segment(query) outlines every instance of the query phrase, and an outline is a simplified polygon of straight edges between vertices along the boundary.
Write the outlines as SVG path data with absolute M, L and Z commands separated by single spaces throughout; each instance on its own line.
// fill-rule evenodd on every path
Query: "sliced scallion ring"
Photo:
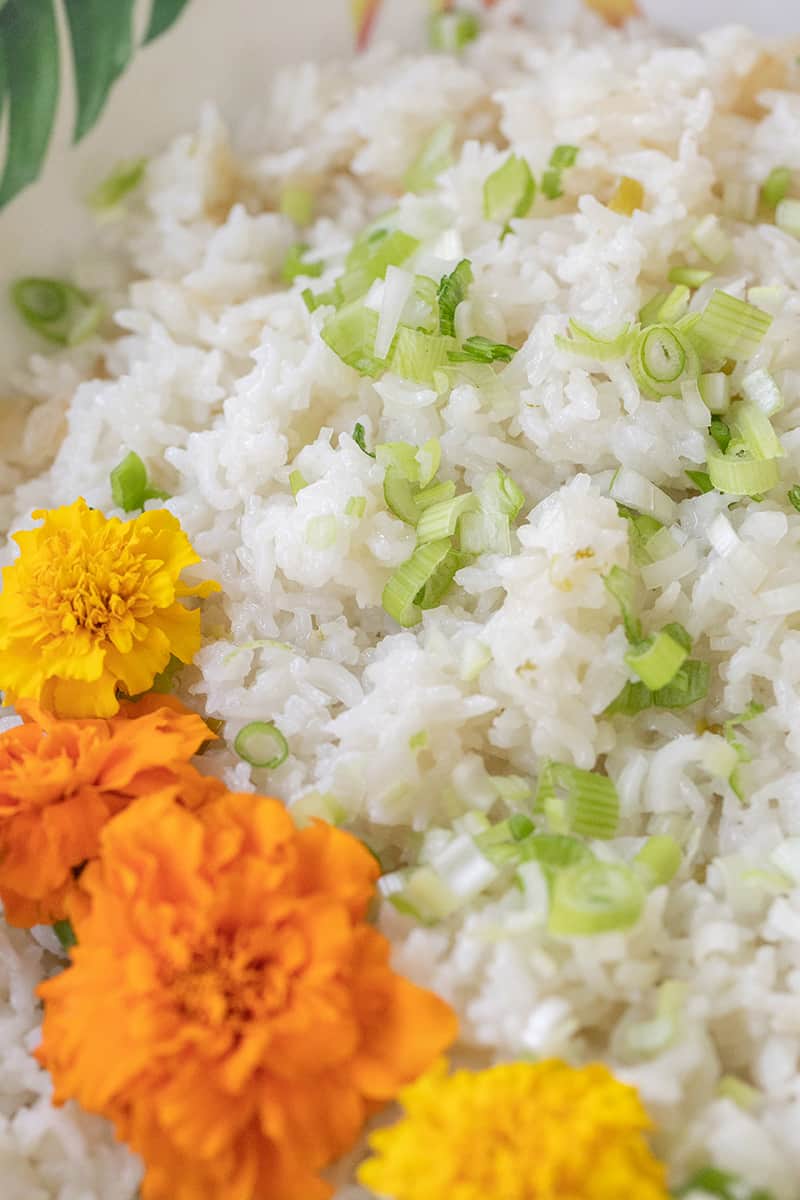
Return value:
M 630 364 L 632 373 L 641 390 L 653 398 L 680 394 L 682 381 L 687 378 L 696 378 L 699 373 L 699 359 L 692 346 L 675 327 L 663 324 L 654 324 L 643 330 L 636 340 L 631 355 Z
M 553 883 L 548 929 L 551 934 L 562 936 L 584 936 L 629 929 L 637 922 L 641 914 L 645 898 L 645 889 L 637 874 L 626 865 L 590 860 L 558 872 Z
M 399 624 L 407 627 L 418 623 L 421 617 L 420 601 L 423 597 L 426 586 L 446 560 L 452 549 L 452 541 L 448 538 L 431 542 L 417 548 L 407 561 L 395 570 L 384 588 L 382 599 L 384 610 Z
M 286 739 L 279 729 L 273 723 L 261 721 L 253 721 L 243 727 L 236 736 L 234 743 L 234 749 L 238 755 L 252 766 L 273 770 L 279 767 L 288 757 L 289 749 Z
M 88 338 L 94 332 L 102 317 L 102 309 L 85 293 L 68 282 L 47 278 L 27 277 L 18 280 L 11 286 L 11 298 L 19 314 L 29 327 L 50 341 L 63 346 L 73 346 Z

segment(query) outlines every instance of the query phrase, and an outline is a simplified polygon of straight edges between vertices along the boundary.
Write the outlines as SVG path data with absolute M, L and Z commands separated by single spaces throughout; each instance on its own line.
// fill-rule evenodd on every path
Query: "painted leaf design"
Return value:
M 132 18 L 135 0 L 64 0 L 70 29 L 78 102 L 73 141 L 78 142 L 91 130 L 104 108 L 111 88 L 129 63 L 133 52 Z
M 0 49 L 4 65 L 4 104 L 8 106 L 8 131 L 6 157 L 0 185 L 0 207 L 38 176 L 47 148 L 56 112 L 60 79 L 58 37 L 52 0 L 8 0 L 0 13 Z
M 0 167 L 0 209 L 40 175 L 56 117 L 62 73 L 60 59 L 57 11 L 62 2 L 66 15 L 77 97 L 73 141 L 78 142 L 93 128 L 104 108 L 113 87 L 129 64 L 135 52 L 133 15 L 137 0 L 0 0 L 0 120 L 7 114 L 7 133 L 4 164 Z M 190 0 L 152 0 L 144 44 L 162 35 L 174 24 Z
M 146 44 L 156 39 L 168 30 L 178 19 L 189 0 L 153 0 L 150 19 L 144 40 Z

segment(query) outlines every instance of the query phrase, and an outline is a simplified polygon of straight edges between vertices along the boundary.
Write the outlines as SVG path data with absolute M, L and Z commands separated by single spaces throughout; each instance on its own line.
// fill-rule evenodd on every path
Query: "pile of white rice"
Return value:
M 707 412 L 691 400 L 644 400 L 622 362 L 592 372 L 553 345 L 570 316 L 599 329 L 628 323 L 686 253 L 698 217 L 718 210 L 724 180 L 762 181 L 777 164 L 800 170 L 800 78 L 788 51 L 783 65 L 750 33 L 730 27 L 677 47 L 639 24 L 616 34 L 589 20 L 574 34 L 542 37 L 496 21 L 461 58 L 399 56 L 379 48 L 353 64 L 292 68 L 235 139 L 213 109 L 151 165 L 126 217 L 106 227 L 96 258 L 76 268 L 76 282 L 103 290 L 115 312 L 115 337 L 33 361 L 3 411 L 0 518 L 11 529 L 31 526 L 31 509 L 71 503 L 78 495 L 112 515 L 109 473 L 129 449 L 138 452 L 205 561 L 199 573 L 220 580 L 225 592 L 205 605 L 206 645 L 179 682 L 183 698 L 224 723 L 228 741 L 251 719 L 275 721 L 291 748 L 279 771 L 255 771 L 226 749 L 202 760 L 236 789 L 266 791 L 307 807 L 341 806 L 348 826 L 399 862 L 411 832 L 442 825 L 471 808 L 505 815 L 491 777 L 511 773 L 534 780 L 543 757 L 607 769 L 622 797 L 621 836 L 596 852 L 629 860 L 646 834 L 673 833 L 686 850 L 677 879 L 653 892 L 634 931 L 579 939 L 549 938 L 519 890 L 483 897 L 443 924 L 425 928 L 385 907 L 380 923 L 394 943 L 396 968 L 444 995 L 459 1011 L 464 1049 L 476 1061 L 557 1054 L 577 1063 L 600 1057 L 638 1088 L 660 1126 L 656 1144 L 679 1184 L 696 1165 L 711 1161 L 773 1191 L 777 1200 L 796 1200 L 800 1150 L 800 518 L 785 497 L 800 471 L 800 245 L 773 225 L 725 221 L 735 249 L 696 304 L 719 284 L 740 298 L 754 284 L 786 289 L 756 360 L 779 378 L 787 404 L 774 420 L 786 450 L 782 484 L 758 504 L 715 494 L 687 499 L 686 469 L 703 469 Z M 298 233 L 275 209 L 285 179 L 314 187 L 319 213 L 307 239 L 330 266 L 319 287 L 334 279 L 352 239 L 370 218 L 398 203 L 404 174 L 430 132 L 445 119 L 457 125 L 457 160 L 430 194 L 399 199 L 400 225 L 452 261 L 468 256 L 476 279 L 458 317 L 460 336 L 480 334 L 522 346 L 490 395 L 462 385 L 443 395 L 388 375 L 373 383 L 341 363 L 318 336 L 323 317 L 279 281 L 283 258 Z M 126 1200 L 136 1193 L 139 1166 L 100 1120 L 49 1107 L 49 1080 L 28 1056 L 40 1019 L 31 990 L 54 961 L 31 937 L 0 925 L 0 1189 L 4 1200 Z M 400 630 L 380 608 L 386 578 L 413 550 L 413 532 L 386 509 L 381 469 L 350 438 L 360 420 L 368 442 L 442 440 L 442 475 L 472 488 L 500 465 L 526 493 L 514 554 L 483 556 L 457 576 L 458 587 L 413 630 Z M 628 525 L 604 493 L 610 467 L 636 469 L 675 498 L 676 557 L 645 576 L 645 627 L 682 621 L 713 673 L 708 700 L 685 712 L 650 710 L 633 719 L 599 716 L 627 679 L 625 633 L 602 576 L 628 561 Z M 581 147 L 559 201 L 542 199 L 501 244 L 482 214 L 482 183 L 513 147 L 539 175 L 556 143 Z M 631 1026 L 654 1017 L 661 982 L 686 982 L 685 1016 L 669 1048 L 637 1063 L 623 1050 Z M 724 740 L 709 729 L 757 701 L 766 711 L 742 734 L 754 756 L 742 769 L 745 804 L 713 770 Z M 647 208 L 626 219 L 603 205 L 622 174 L 644 183 Z M 309 521 L 324 514 L 336 517 L 336 541 L 320 551 L 305 540 Z M 491 654 L 480 673 L 469 670 L 478 640 Z M 45 458 L 62 413 L 64 436 L 54 461 Z M 311 484 L 293 498 L 288 477 L 294 468 Z M 365 497 L 364 517 L 344 515 L 350 496 Z M 412 750 L 408 739 L 424 730 L 428 747 Z

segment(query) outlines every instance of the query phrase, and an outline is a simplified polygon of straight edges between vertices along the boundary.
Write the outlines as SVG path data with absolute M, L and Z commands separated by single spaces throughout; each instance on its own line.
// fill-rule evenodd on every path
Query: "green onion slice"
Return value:
M 388 360 L 391 370 L 403 378 L 420 383 L 430 385 L 435 382 L 436 373 L 446 366 L 456 343 L 453 339 L 436 334 L 431 334 L 403 326 L 399 326 Z
M 654 324 L 642 331 L 636 339 L 631 352 L 630 365 L 633 376 L 642 391 L 653 398 L 680 394 L 682 381 L 688 378 L 697 378 L 699 374 L 699 358 L 691 343 L 681 335 L 676 327 L 663 324 Z
M 779 468 L 775 459 L 761 460 L 753 457 L 745 452 L 732 455 L 727 455 L 710 452 L 708 458 L 708 474 L 713 487 L 720 492 L 735 495 L 758 496 L 767 492 L 779 482 Z
M 636 643 L 641 642 L 643 638 L 640 620 L 635 615 L 635 599 L 636 585 L 633 575 L 622 567 L 614 566 L 604 578 L 604 583 L 607 589 L 617 602 L 620 608 L 626 635 L 629 641 Z
M 305 256 L 309 249 L 308 244 L 300 242 L 294 244 L 288 251 L 282 267 L 282 278 L 286 283 L 290 283 L 299 276 L 310 277 L 318 277 L 323 273 L 324 267 L 323 263 L 318 261 L 308 261 Z
M 682 860 L 682 851 L 676 840 L 668 835 L 658 835 L 649 838 L 634 858 L 633 867 L 648 890 L 669 883 L 680 868 Z
M 625 865 L 591 860 L 560 871 L 555 878 L 552 890 L 548 929 L 551 934 L 559 936 L 584 936 L 629 929 L 639 920 L 645 900 L 645 890 L 637 874 Z
M 378 313 L 366 308 L 359 300 L 344 307 L 327 321 L 321 331 L 321 337 L 342 361 L 364 376 L 378 377 L 387 369 L 387 361 L 376 358 L 373 352 L 378 322 Z
M 728 424 L 716 415 L 713 415 L 709 425 L 709 434 L 722 454 L 726 453 L 731 441 L 731 432 Z
M 362 496 L 353 496 L 349 498 L 345 507 L 345 514 L 358 519 L 362 518 L 366 509 L 366 497 Z
M 280 198 L 280 212 L 298 226 L 304 226 L 310 224 L 313 218 L 314 202 L 314 195 L 309 189 L 294 185 L 288 185 L 283 188 Z
M 451 539 L 441 539 L 418 547 L 406 562 L 396 569 L 388 581 L 383 591 L 382 604 L 389 616 L 405 627 L 417 624 L 421 618 L 420 599 L 424 599 L 425 588 L 448 557 L 452 549 Z
M 729 416 L 729 427 L 734 437 L 744 445 L 751 456 L 759 460 L 779 458 L 785 456 L 785 451 L 767 415 L 758 405 L 747 401 L 738 402 L 731 408 Z
M 688 649 L 664 629 L 651 640 L 625 654 L 625 662 L 631 669 L 651 691 L 656 691 L 667 686 L 674 678 L 680 668 L 688 657 Z
M 28 277 L 17 280 L 10 288 L 11 298 L 19 314 L 29 327 L 51 342 L 64 346 L 74 346 L 85 340 L 94 333 L 102 317 L 102 309 L 88 294 L 66 282 L 47 278 Z
M 762 186 L 761 193 L 762 204 L 771 209 L 775 209 L 788 193 L 791 182 L 792 173 L 790 168 L 779 166 L 772 170 Z
M 688 470 L 684 472 L 701 494 L 706 494 L 714 490 L 710 477 L 706 471 Z
M 464 47 L 477 38 L 480 32 L 480 24 L 476 15 L 470 11 L 449 10 L 436 12 L 431 18 L 429 28 L 429 41 L 431 49 L 441 52 L 452 53 L 459 53 Z
M 52 928 L 58 939 L 63 949 L 68 953 L 77 943 L 77 938 L 70 920 L 66 919 L 62 919 L 54 923 Z
M 510 362 L 517 353 L 517 349 L 506 344 L 492 342 L 491 340 L 481 336 L 474 336 L 467 339 L 459 351 L 450 351 L 446 357 L 452 362 L 477 362 L 481 363 Z
M 464 495 L 432 504 L 422 511 L 417 526 L 417 539 L 419 545 L 440 540 L 444 538 L 452 538 L 455 534 L 459 520 L 464 513 L 477 511 L 479 504 L 478 499 L 472 492 Z
M 797 511 L 800 512 L 800 486 L 795 485 L 788 491 L 787 496 L 788 500 Z
M 437 295 L 439 310 L 439 331 L 443 336 L 456 337 L 455 322 L 455 313 L 458 306 L 465 298 L 469 287 L 473 280 L 473 274 L 470 261 L 466 259 L 462 259 L 450 274 L 443 276 L 438 286 Z
M 528 164 L 525 159 L 512 154 L 501 167 L 485 179 L 483 194 L 483 206 L 484 216 L 489 220 L 497 222 L 505 226 L 513 219 L 525 217 L 532 207 L 536 189 L 535 181 Z
M 114 504 L 126 512 L 136 511 L 142 509 L 146 501 L 152 499 L 169 499 L 168 494 L 149 485 L 146 468 L 142 460 L 135 452 L 131 451 L 110 473 L 111 494 Z
M 440 174 L 453 164 L 453 147 L 456 131 L 454 123 L 446 120 L 435 128 L 423 145 L 418 155 L 406 172 L 404 179 L 406 190 L 418 194 L 431 190 Z
M 570 337 L 556 336 L 555 343 L 561 349 L 582 357 L 590 358 L 599 361 L 611 361 L 625 356 L 629 350 L 633 334 L 631 326 L 627 326 L 619 332 L 609 337 L 601 336 L 570 318 L 569 327 Z
M 118 207 L 122 200 L 140 185 L 146 171 L 148 161 L 145 157 L 121 162 L 110 173 L 95 189 L 88 198 L 89 206 L 100 213 Z
M 687 266 L 675 266 L 668 272 L 668 281 L 676 285 L 684 285 L 692 289 L 697 289 L 713 276 L 713 272 L 704 269 Z
M 619 819 L 619 800 L 615 784 L 608 777 L 563 763 L 548 761 L 541 771 L 533 810 L 545 814 L 552 832 L 563 834 L 570 832 L 586 837 L 608 839 L 615 835 Z
M 692 329 L 692 339 L 702 356 L 714 359 L 749 359 L 757 350 L 773 319 L 771 315 L 746 302 L 735 298 L 720 290 L 715 290 L 705 309 Z
M 375 453 L 368 450 L 366 446 L 366 440 L 364 426 L 359 422 L 355 424 L 352 435 L 354 441 L 359 448 L 368 456 L 375 458 Z
M 289 480 L 290 488 L 294 497 L 302 490 L 308 486 L 308 483 L 302 474 L 299 469 L 295 469 L 290 473 Z
M 544 171 L 542 179 L 542 191 L 547 198 L 553 200 L 558 198 L 563 194 L 562 181 L 563 170 L 575 165 L 579 152 L 579 148 L 571 145 L 560 145 L 553 150 L 549 162 L 548 168 Z
M 279 729 L 272 723 L 261 721 L 253 721 L 243 727 L 235 737 L 234 748 L 237 754 L 251 765 L 258 768 L 277 769 L 288 757 L 289 749 L 287 741 Z

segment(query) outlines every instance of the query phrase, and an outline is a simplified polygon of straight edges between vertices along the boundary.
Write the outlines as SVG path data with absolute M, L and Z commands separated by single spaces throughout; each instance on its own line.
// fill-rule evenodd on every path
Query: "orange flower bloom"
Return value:
M 379 867 L 357 839 L 321 821 L 299 832 L 278 800 L 233 794 L 191 813 L 160 793 L 137 802 L 104 828 L 100 857 L 84 872 L 88 911 L 78 923 L 71 967 L 38 989 L 46 1005 L 40 1060 L 53 1074 L 57 1104 L 74 1097 L 86 1109 L 106 1116 L 147 1165 L 141 1200 L 323 1200 L 332 1191 L 317 1173 L 355 1143 L 366 1117 L 429 1066 L 457 1033 L 454 1013 L 443 1001 L 391 972 L 387 940 L 365 921 Z
M 188 664 L 200 646 L 200 612 L 188 610 L 180 600 L 190 596 L 204 596 L 220 588 L 212 580 L 191 588 L 179 579 L 185 568 L 200 561 L 176 518 L 164 509 L 145 512 L 131 521 L 110 520 L 80 499 L 70 506 L 32 513 L 45 521 L 41 527 L 14 535 L 22 553 L 12 565 L 3 569 L 3 589 L 0 595 L 0 684 L 8 702 L 30 698 L 61 717 L 111 717 L 119 710 L 118 690 L 130 696 L 146 692 L 173 656 Z
M 167 787 L 191 808 L 225 791 L 223 785 L 196 772 L 186 761 L 213 735 L 203 720 L 171 698 L 153 695 L 123 706 L 122 715 L 110 720 L 59 721 L 42 712 L 35 704 L 21 702 L 18 709 L 27 722 L 0 734 L 0 894 L 8 922 L 22 927 L 66 918 L 68 902 L 78 888 L 74 870 L 97 854 L 101 830 L 108 820 L 137 797 Z

